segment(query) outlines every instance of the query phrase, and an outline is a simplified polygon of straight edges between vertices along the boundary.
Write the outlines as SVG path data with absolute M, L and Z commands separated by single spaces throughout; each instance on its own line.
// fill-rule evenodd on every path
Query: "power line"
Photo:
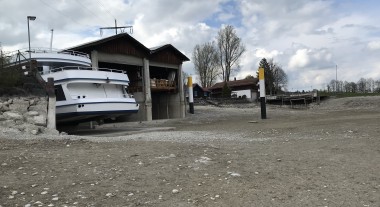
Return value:
M 77 21 L 71 17 L 67 15 L 53 7 L 48 4 L 42 0 L 40 0 L 44 5 L 58 12 L 58 13 L 66 18 L 67 18 L 76 23 L 83 26 L 90 27 L 91 27 L 91 26 L 84 24 L 81 23 Z
M 96 14 L 85 6 L 85 5 L 78 0 L 75 1 L 78 3 L 84 8 L 89 11 L 92 15 L 97 17 L 99 19 L 103 21 L 103 23 L 106 23 L 103 19 L 99 17 L 100 16 Z
M 133 26 L 117 26 L 117 18 L 102 4 L 100 0 L 96 0 L 101 7 L 111 16 L 114 18 L 115 22 L 115 26 L 113 27 L 101 27 L 100 30 L 100 35 L 102 36 L 104 28 L 105 29 L 111 29 L 115 30 L 115 34 L 117 34 L 117 30 L 119 29 L 121 33 L 124 33 L 125 31 L 125 29 L 129 29 L 129 33 L 132 34 L 133 32 Z
M 113 19 L 118 19 L 113 15 L 112 14 L 99 0 L 97 0 L 97 1 L 101 7 L 105 10 L 106 10 L 106 11 L 109 15 L 113 17 Z

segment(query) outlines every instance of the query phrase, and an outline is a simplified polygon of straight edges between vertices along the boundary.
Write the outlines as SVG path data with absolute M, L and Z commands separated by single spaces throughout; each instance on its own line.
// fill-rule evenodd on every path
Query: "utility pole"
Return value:
M 50 48 L 50 52 L 52 52 L 53 38 L 53 31 L 55 30 L 51 29 L 51 35 Z
M 115 18 L 115 28 L 117 28 L 117 20 Z M 117 36 L 117 29 L 115 29 L 115 33 Z
M 120 30 L 121 31 L 119 32 L 124 33 L 124 30 L 127 28 L 129 28 L 129 33 L 132 34 L 133 32 L 133 26 L 119 26 L 118 28 L 117 24 L 117 20 L 115 18 L 115 26 L 113 27 L 101 27 L 100 30 L 100 35 L 104 34 L 103 33 L 103 29 L 114 29 L 115 31 L 116 36 L 118 34 L 117 31 L 119 28 Z

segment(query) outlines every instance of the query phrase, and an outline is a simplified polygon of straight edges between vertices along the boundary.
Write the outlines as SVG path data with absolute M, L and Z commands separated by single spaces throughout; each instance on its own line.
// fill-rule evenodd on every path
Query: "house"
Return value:
M 232 91 L 236 91 L 249 90 L 250 94 L 250 98 L 249 98 L 251 102 L 257 101 L 258 93 L 258 79 L 256 78 L 246 78 L 248 79 L 235 80 L 226 82 L 228 88 Z M 222 97 L 223 88 L 225 84 L 225 82 L 224 82 L 219 82 L 208 88 L 211 94 L 210 97 L 217 98 Z
M 194 98 L 204 98 L 209 97 L 209 90 L 206 88 L 202 88 L 199 84 L 195 83 L 193 85 L 193 94 Z
M 128 89 L 133 95 L 139 105 L 139 113 L 130 117 L 125 117 L 125 121 L 149 121 L 153 119 L 185 118 L 185 105 L 182 72 L 182 63 L 190 60 L 171 44 L 164 45 L 153 48 L 148 48 L 130 35 L 126 33 L 123 33 L 73 47 L 68 49 L 90 54 L 93 68 L 109 68 L 123 70 L 127 73 L 130 81 Z

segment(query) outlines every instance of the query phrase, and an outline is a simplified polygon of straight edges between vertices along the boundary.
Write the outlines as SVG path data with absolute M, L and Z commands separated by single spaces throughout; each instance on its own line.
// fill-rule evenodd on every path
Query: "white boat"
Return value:
M 64 123 L 73 124 L 81 122 L 111 118 L 138 112 L 139 107 L 132 95 L 128 94 L 129 79 L 125 71 L 113 69 L 101 68 L 92 68 L 90 59 L 88 55 L 83 53 L 65 50 L 59 51 L 38 49 L 31 51 L 31 59 L 37 61 L 37 66 L 42 78 L 46 81 L 50 77 L 54 78 L 54 83 L 56 98 L 56 113 L 57 123 Z M 12 56 L 11 62 L 26 63 L 29 59 L 29 52 L 20 52 L 16 55 Z

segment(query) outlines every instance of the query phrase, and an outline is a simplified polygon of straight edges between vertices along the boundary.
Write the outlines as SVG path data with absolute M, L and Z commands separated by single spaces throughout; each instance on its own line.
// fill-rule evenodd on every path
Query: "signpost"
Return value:
M 189 105 L 190 113 L 193 114 L 194 114 L 194 108 L 193 91 L 192 82 L 192 78 L 190 75 L 188 78 L 188 89 Z
M 265 88 L 264 70 L 264 68 L 259 68 L 259 78 L 260 94 L 261 110 L 261 119 L 266 119 L 266 111 Z

